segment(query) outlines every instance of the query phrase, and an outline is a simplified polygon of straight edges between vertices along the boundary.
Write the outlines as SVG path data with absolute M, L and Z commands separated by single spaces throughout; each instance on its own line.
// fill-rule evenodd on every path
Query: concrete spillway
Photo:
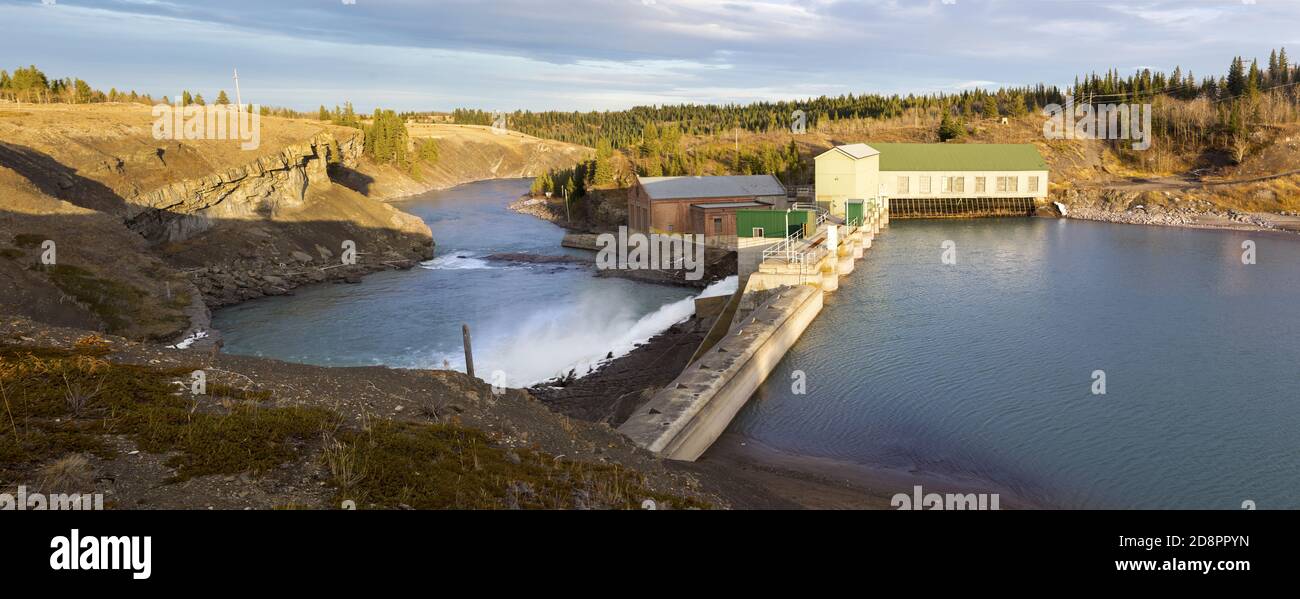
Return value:
M 619 430 L 641 446 L 669 459 L 694 461 L 708 449 L 821 311 L 825 294 L 837 290 L 839 278 L 848 275 L 880 229 L 888 223 L 888 203 L 881 202 L 874 205 L 859 226 L 824 223 L 813 236 L 778 253 L 755 246 L 747 250 L 760 253 L 752 260 L 740 255 L 738 263 L 757 265 L 753 272 L 741 272 L 742 284 L 737 292 L 738 306 L 730 322 L 722 322 L 715 326 L 729 327 L 723 336 L 710 335 L 693 360 L 676 379 L 628 418 Z

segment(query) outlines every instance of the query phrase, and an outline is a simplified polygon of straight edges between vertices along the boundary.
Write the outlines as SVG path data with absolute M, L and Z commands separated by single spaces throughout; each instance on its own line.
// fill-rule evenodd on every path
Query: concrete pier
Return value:
M 738 246 L 738 260 L 741 285 L 730 323 L 720 321 L 714 328 L 729 326 L 725 336 L 712 332 L 693 360 L 673 382 L 659 391 L 618 429 L 639 445 L 669 459 L 694 461 L 708 449 L 821 311 L 825 295 L 838 289 L 840 277 L 853 273 L 855 260 L 862 259 L 875 234 L 888 223 L 888 200 L 875 199 L 857 227 L 828 221 L 791 252 L 772 253 L 764 259 L 762 250 L 772 245 L 759 240 Z

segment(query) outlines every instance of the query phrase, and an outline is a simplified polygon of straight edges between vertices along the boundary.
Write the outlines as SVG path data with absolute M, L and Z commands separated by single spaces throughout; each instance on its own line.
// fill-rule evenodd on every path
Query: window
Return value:
M 949 193 L 953 190 L 951 188 L 952 182 L 952 177 L 941 177 L 941 193 Z
M 975 177 L 975 193 L 986 193 L 986 177 Z
M 897 193 L 901 195 L 902 194 L 907 194 L 910 192 L 909 185 L 910 181 L 910 177 L 904 176 L 899 176 L 897 179 Z
M 752 230 L 752 237 L 757 238 L 761 238 L 765 237 L 765 232 L 764 228 L 758 227 L 754 227 Z
M 716 235 L 721 235 L 723 231 L 722 217 L 715 216 L 713 219 L 713 233 Z
M 1028 191 L 1032 193 L 1038 192 L 1039 188 L 1039 177 L 1035 176 L 1028 177 Z
M 1013 176 L 1011 177 L 1007 177 L 1008 180 L 1007 191 L 1012 192 L 1018 192 L 1018 177 Z
M 998 192 L 1017 192 L 1018 188 L 1018 178 L 1013 176 L 1008 176 L 1006 177 L 997 177 L 997 181 L 996 183 Z
M 920 176 L 920 190 L 919 190 L 921 194 L 927 194 L 931 193 L 931 182 L 929 176 Z
M 943 193 L 964 193 L 964 177 L 944 177 L 942 180 L 942 189 Z

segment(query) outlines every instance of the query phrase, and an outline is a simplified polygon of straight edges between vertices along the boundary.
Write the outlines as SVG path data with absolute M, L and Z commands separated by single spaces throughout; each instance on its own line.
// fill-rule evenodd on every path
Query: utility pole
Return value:
M 738 171 L 740 165 L 739 142 L 738 143 L 739 130 L 739 126 L 737 123 L 737 127 L 734 131 L 735 145 L 735 151 L 736 155 L 735 164 Z
M 563 196 L 565 201 L 566 209 L 566 222 L 571 222 L 570 207 L 567 192 L 567 185 L 563 190 Z
M 467 374 L 472 378 L 475 378 L 472 354 L 470 330 L 468 324 L 462 324 L 464 351 L 465 355 L 466 369 Z
M 233 77 L 236 90 L 237 100 L 237 105 L 240 112 L 243 112 L 243 107 L 238 78 L 237 67 L 234 71 L 234 75 Z

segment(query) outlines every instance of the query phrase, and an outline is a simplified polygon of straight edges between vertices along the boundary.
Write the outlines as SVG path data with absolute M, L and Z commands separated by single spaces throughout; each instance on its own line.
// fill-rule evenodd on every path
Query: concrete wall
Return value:
M 886 171 L 878 173 L 884 194 L 892 198 L 1043 198 L 1047 197 L 1048 171 Z M 944 177 L 960 177 L 964 179 L 964 191 L 958 192 L 954 191 L 944 192 L 942 186 Z M 1017 177 L 1017 192 L 997 192 L 997 177 Z M 976 192 L 976 177 L 984 177 L 986 185 L 983 192 Z M 930 177 L 930 189 L 928 193 L 922 192 L 921 177 Z M 1029 177 L 1038 177 L 1038 190 L 1029 192 Z M 908 186 L 906 193 L 900 190 L 900 177 L 907 178 Z
M 630 417 L 618 430 L 640 445 L 666 458 L 693 461 L 708 449 L 823 308 L 823 292 L 808 285 L 782 289 L 775 298 L 733 325 L 727 336 Z
M 762 258 L 762 251 L 782 241 L 781 239 L 743 237 L 739 237 L 736 244 L 737 258 L 737 272 L 739 280 L 742 285 L 750 275 L 757 271 Z

